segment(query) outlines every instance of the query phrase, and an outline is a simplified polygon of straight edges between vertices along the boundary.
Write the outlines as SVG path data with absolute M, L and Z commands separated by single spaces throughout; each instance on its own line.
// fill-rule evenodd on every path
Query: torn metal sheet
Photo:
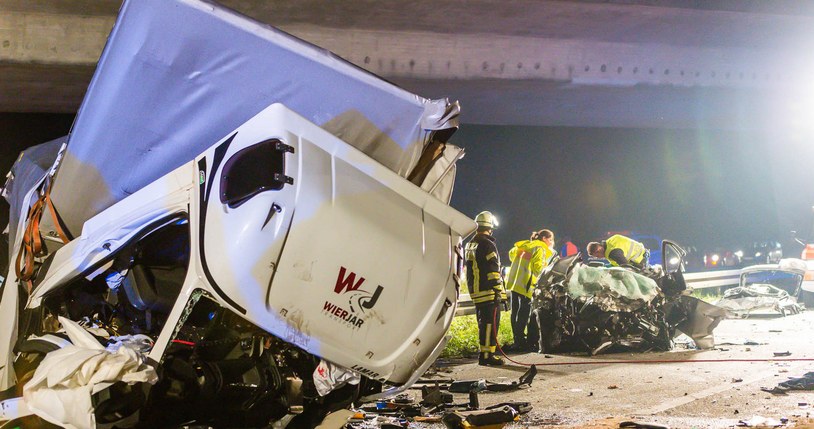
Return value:
M 777 264 L 758 265 L 742 269 L 738 286 L 725 291 L 723 298 L 716 302 L 717 306 L 727 309 L 734 317 L 741 317 L 773 315 L 783 316 L 800 313 L 805 310 L 805 306 L 797 302 L 806 270 L 804 261 L 793 259 L 783 259 Z
M 751 315 L 757 315 L 774 314 L 783 316 L 797 314 L 805 310 L 805 306 L 799 303 L 785 291 L 770 284 L 752 284 L 745 286 L 740 286 L 725 291 L 724 297 L 714 304 L 725 309 L 737 317 L 747 317 Z
M 713 330 L 727 315 L 727 311 L 714 305 L 705 302 L 697 298 L 685 295 L 682 295 L 668 306 L 666 312 L 667 315 L 666 320 L 677 329 L 693 339 L 697 347 L 701 349 L 713 348 L 714 344 Z

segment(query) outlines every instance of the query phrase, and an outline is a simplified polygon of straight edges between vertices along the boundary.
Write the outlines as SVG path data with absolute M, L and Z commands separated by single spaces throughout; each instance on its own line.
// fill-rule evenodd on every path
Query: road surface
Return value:
M 624 420 L 655 422 L 675 428 L 728 428 L 754 416 L 788 419 L 799 427 L 814 411 L 814 392 L 792 391 L 785 395 L 776 395 L 761 391 L 761 387 L 771 388 L 791 377 L 798 377 L 814 369 L 814 311 L 784 318 L 724 320 L 715 331 L 716 347 L 710 350 L 689 350 L 678 346 L 673 352 L 657 353 L 619 353 L 588 357 L 584 355 L 553 355 L 547 358 L 535 353 L 508 355 L 515 361 L 538 364 L 538 374 L 530 388 L 508 393 L 482 392 L 479 399 L 482 407 L 511 400 L 532 402 L 534 410 L 522 418 L 516 427 L 618 427 L 618 422 Z M 438 361 L 441 376 L 458 380 L 505 377 L 511 380 L 517 379 L 527 368 L 510 363 L 500 368 L 481 367 L 473 360 Z M 591 365 L 552 365 L 585 361 L 614 362 Z M 687 360 L 695 362 L 638 364 L 642 361 Z M 467 402 L 467 395 L 455 394 L 455 403 Z M 775 352 L 790 352 L 789 356 L 775 358 Z M 733 359 L 756 360 L 749 362 L 724 362 Z M 718 360 L 722 362 L 697 362 L 699 360 Z M 796 361 L 788 359 L 809 359 L 813 361 Z

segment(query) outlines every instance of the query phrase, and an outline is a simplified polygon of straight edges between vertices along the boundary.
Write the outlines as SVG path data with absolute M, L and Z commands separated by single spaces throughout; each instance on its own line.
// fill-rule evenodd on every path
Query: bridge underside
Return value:
M 447 97 L 462 101 L 464 122 L 483 124 L 595 127 L 793 129 L 807 123 L 814 92 L 811 76 L 814 69 L 814 18 L 800 2 L 778 2 L 768 9 L 763 2 L 707 2 L 689 8 L 677 1 L 555 1 L 533 2 L 510 0 L 502 2 L 450 0 L 439 2 L 396 0 L 385 4 L 368 0 L 327 3 L 315 0 L 292 3 L 283 1 L 223 0 L 223 4 L 320 46 L 411 91 L 427 97 Z M 0 14 L 0 112 L 76 112 L 118 9 L 119 0 L 7 0 Z

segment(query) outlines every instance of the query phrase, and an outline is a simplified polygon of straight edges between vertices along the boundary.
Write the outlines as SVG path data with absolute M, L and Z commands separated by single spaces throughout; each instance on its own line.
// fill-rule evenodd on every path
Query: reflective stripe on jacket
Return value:
M 493 301 L 496 295 L 505 300 L 505 293 L 500 272 L 500 260 L 494 237 L 487 234 L 477 234 L 466 246 L 465 256 L 467 269 L 467 285 L 471 299 L 475 304 Z
M 614 267 L 619 265 L 609 257 L 611 251 L 615 249 L 620 249 L 628 261 L 638 264 L 640 264 L 645 254 L 646 250 L 643 244 L 639 242 L 622 235 L 616 235 L 612 236 L 606 240 L 605 256 Z
M 511 264 L 506 281 L 506 286 L 508 290 L 530 298 L 532 297 L 533 290 L 543 270 L 553 256 L 554 253 L 545 242 L 538 240 L 524 240 L 516 243 L 509 253 Z

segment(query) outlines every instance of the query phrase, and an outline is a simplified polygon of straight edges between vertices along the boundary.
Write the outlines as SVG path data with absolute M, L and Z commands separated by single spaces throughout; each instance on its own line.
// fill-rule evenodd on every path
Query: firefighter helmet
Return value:
M 475 220 L 479 227 L 487 227 L 491 229 L 497 228 L 499 224 L 497 219 L 491 212 L 487 211 L 483 211 L 476 216 Z

